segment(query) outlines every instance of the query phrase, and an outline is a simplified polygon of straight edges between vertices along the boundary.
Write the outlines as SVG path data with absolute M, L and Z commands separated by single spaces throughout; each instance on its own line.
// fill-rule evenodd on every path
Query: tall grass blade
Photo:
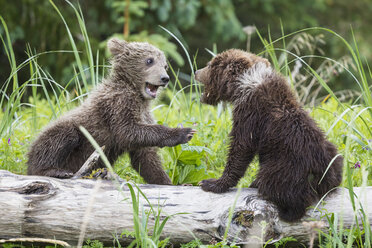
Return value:
M 49 0 L 50 3 L 54 8 L 60 17 L 64 24 L 67 32 L 68 34 L 69 40 L 72 47 L 73 52 L 75 57 L 76 62 L 85 88 L 88 89 L 88 83 L 84 71 L 81 59 L 76 44 L 69 28 L 62 14 L 52 0 Z
M 94 59 L 90 43 L 89 37 L 87 32 L 83 15 L 83 14 L 79 4 L 78 9 L 79 7 L 78 11 L 73 4 L 69 1 L 65 0 L 73 9 L 74 11 L 79 24 L 80 29 L 84 38 L 84 41 L 86 52 L 88 59 L 89 68 L 91 79 L 91 81 L 94 85 L 96 82 L 96 77 L 94 69 L 95 67 L 94 63 Z M 96 69 L 98 70 L 98 66 Z

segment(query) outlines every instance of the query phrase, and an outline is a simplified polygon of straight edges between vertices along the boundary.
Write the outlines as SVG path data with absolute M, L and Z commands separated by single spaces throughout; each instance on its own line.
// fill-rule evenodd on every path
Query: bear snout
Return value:
M 170 79 L 168 75 L 162 75 L 164 76 L 160 76 L 162 77 L 160 78 L 162 83 L 164 83 L 164 85 L 167 85 Z
M 196 71 L 195 71 L 194 75 L 195 73 L 195 79 L 199 81 L 200 80 L 198 76 L 199 74 L 200 76 L 200 73 L 201 69 L 200 69 Z

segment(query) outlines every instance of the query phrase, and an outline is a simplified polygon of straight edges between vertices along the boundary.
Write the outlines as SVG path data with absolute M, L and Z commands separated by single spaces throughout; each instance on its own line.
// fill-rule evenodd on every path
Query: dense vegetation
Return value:
M 210 59 L 209 54 L 205 52 L 204 48 L 212 49 L 214 43 L 220 51 L 231 47 L 246 48 L 247 36 L 242 27 L 252 25 L 256 26 L 265 37 L 270 33 L 274 38 L 303 28 L 318 26 L 329 28 L 336 31 L 348 40 L 352 40 L 351 27 L 355 30 L 355 37 L 366 58 L 371 62 L 372 56 L 370 45 L 372 41 L 372 34 L 370 30 L 372 3 L 368 0 L 356 0 L 352 1 L 344 0 L 322 0 L 310 1 L 304 0 L 268 1 L 253 0 L 249 1 L 241 0 L 109 0 L 102 1 L 95 0 L 74 0 L 70 2 L 75 5 L 80 4 L 90 39 L 90 43 L 94 52 L 100 50 L 100 64 L 106 55 L 104 50 L 105 42 L 110 37 L 114 35 L 124 37 L 130 40 L 149 40 L 167 53 L 172 64 L 182 66 L 182 72 L 191 73 L 188 66 L 184 66 L 187 61 L 181 49 L 172 42 L 172 38 L 160 29 L 159 25 L 163 26 L 179 37 L 191 54 L 198 54 L 198 64 L 202 65 Z M 15 55 L 18 61 L 26 60 L 25 48 L 28 44 L 39 53 L 47 51 L 70 50 L 70 42 L 61 19 L 54 11 L 49 1 L 29 0 L 14 0 L 10 3 L 6 0 L 0 0 L 0 14 L 8 24 Z M 65 86 L 73 73 L 73 68 L 67 65 L 75 62 L 72 54 L 53 53 L 46 56 L 40 56 L 39 61 L 58 83 Z M 68 2 L 63 0 L 56 0 L 55 3 L 63 14 L 75 39 L 79 41 L 83 40 L 79 25 L 75 18 L 75 13 Z M 338 59 L 347 53 L 347 48 L 327 33 L 323 33 L 327 41 L 316 54 L 321 55 L 325 54 L 329 57 Z M 10 69 L 6 56 L 0 56 L 0 86 L 10 74 Z M 263 48 L 259 38 L 254 31 L 251 35 L 250 47 L 252 51 L 259 51 Z M 348 88 L 352 86 L 352 79 L 343 75 L 343 79 L 338 81 L 335 85 L 338 89 Z M 28 72 L 20 70 L 19 77 L 23 80 L 27 80 Z M 84 42 L 76 42 L 79 50 L 84 49 Z M 4 28 L 0 26 L 0 34 L 4 35 Z M 81 61 L 85 64 L 88 62 L 84 56 Z M 283 25 L 283 31 L 279 26 L 280 21 Z M 0 54 L 4 55 L 4 51 L 0 49 Z
M 174 184 L 190 183 L 195 185 L 202 179 L 221 176 L 229 143 L 228 134 L 231 127 L 231 106 L 223 104 L 213 107 L 200 104 L 201 87 L 192 77 L 197 65 L 201 66 L 223 47 L 245 47 L 247 35 L 240 30 L 242 25 L 237 17 L 249 8 L 239 7 L 234 10 L 234 6 L 246 6 L 246 2 L 225 0 L 211 1 L 179 1 L 178 6 L 172 1 L 91 1 L 92 8 L 87 8 L 88 2 L 82 2 L 83 10 L 67 2 L 54 2 L 23 0 L 9 6 L 0 0 L 1 8 L 9 10 L 1 18 L 2 55 L 0 61 L 9 71 L 1 70 L 0 125 L 0 168 L 22 174 L 26 173 L 26 154 L 30 143 L 44 126 L 84 100 L 89 92 L 103 78 L 110 66 L 105 60 L 104 41 L 125 24 L 122 14 L 130 2 L 127 12 L 131 18 L 130 27 L 124 25 L 124 34 L 120 34 L 130 40 L 148 40 L 167 52 L 170 62 L 170 73 L 173 79 L 162 98 L 153 104 L 153 113 L 159 123 L 172 127 L 179 125 L 196 128 L 198 132 L 189 144 L 161 149 L 162 162 Z M 323 23 L 305 11 L 309 6 L 302 0 L 296 9 L 293 3 L 281 3 L 296 13 L 283 20 L 284 26 L 276 25 L 277 32 L 269 32 L 257 25 L 259 33 L 252 33 L 257 40 L 249 44 L 253 51 L 268 58 L 276 69 L 286 75 L 300 99 L 330 140 L 336 144 L 345 161 L 343 186 L 352 191 L 352 187 L 372 185 L 372 104 L 371 87 L 372 73 L 364 56 L 369 57 L 368 50 L 360 53 L 357 40 L 362 34 L 366 37 L 361 43 L 363 47 L 371 35 L 362 29 L 340 35 L 327 28 L 307 28 L 287 35 L 285 31 L 303 27 L 308 24 L 315 25 Z M 349 230 L 339 229 L 330 216 L 330 233 L 322 233 L 321 247 L 371 247 L 371 229 L 360 230 L 356 225 Z M 252 17 L 244 22 L 252 22 L 260 18 L 259 13 L 271 13 L 268 22 L 274 22 L 279 3 L 251 1 Z M 114 169 L 122 177 L 138 183 L 144 182 L 130 166 L 128 156 L 124 154 L 115 164 Z M 323 9 L 332 4 L 341 9 L 345 1 L 334 2 L 321 0 L 310 6 L 316 15 L 321 15 Z M 258 162 L 254 161 L 240 183 L 243 188 L 251 183 L 258 168 Z M 33 28 L 26 29 L 21 25 L 31 19 L 31 13 L 37 17 L 45 17 L 44 21 L 34 17 Z M 20 22 L 15 21 L 14 14 L 20 8 L 25 14 Z M 352 6 L 356 8 L 364 8 L 365 1 L 353 1 Z M 200 33 L 208 30 L 209 41 Z M 358 18 L 372 18 L 363 12 Z M 158 24 L 165 24 L 166 29 L 157 28 Z M 195 242 L 186 247 L 196 247 L 199 242 Z M 202 22 L 203 18 L 210 18 L 212 22 Z M 340 77 L 349 84 L 340 84 Z M 301 14 L 303 23 L 296 22 Z M 355 206 L 355 212 L 359 214 L 359 206 Z M 39 34 L 32 38 L 28 33 Z M 342 85 L 329 86 L 333 82 Z M 158 246 L 166 244 L 159 241 Z M 145 30 L 140 33 L 133 30 Z M 191 56 L 188 51 L 197 54 Z M 100 245 L 92 242 L 91 246 Z

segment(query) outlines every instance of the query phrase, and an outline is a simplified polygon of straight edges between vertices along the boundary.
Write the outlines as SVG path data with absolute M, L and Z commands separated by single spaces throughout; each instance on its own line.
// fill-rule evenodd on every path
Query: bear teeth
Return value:
M 151 97 L 155 98 L 157 93 L 157 91 L 159 87 L 159 86 L 148 83 L 146 83 L 146 85 L 145 89 L 146 93 L 150 95 Z

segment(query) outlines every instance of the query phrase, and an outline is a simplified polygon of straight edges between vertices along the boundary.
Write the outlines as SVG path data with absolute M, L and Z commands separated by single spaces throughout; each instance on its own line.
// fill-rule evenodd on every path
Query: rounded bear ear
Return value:
M 117 55 L 126 51 L 127 50 L 127 46 L 128 44 L 125 40 L 121 40 L 117 38 L 112 38 L 108 41 L 107 46 L 112 55 L 116 56 Z
M 265 63 L 268 68 L 269 66 L 270 68 L 271 64 L 268 59 L 263 58 L 263 62 Z

